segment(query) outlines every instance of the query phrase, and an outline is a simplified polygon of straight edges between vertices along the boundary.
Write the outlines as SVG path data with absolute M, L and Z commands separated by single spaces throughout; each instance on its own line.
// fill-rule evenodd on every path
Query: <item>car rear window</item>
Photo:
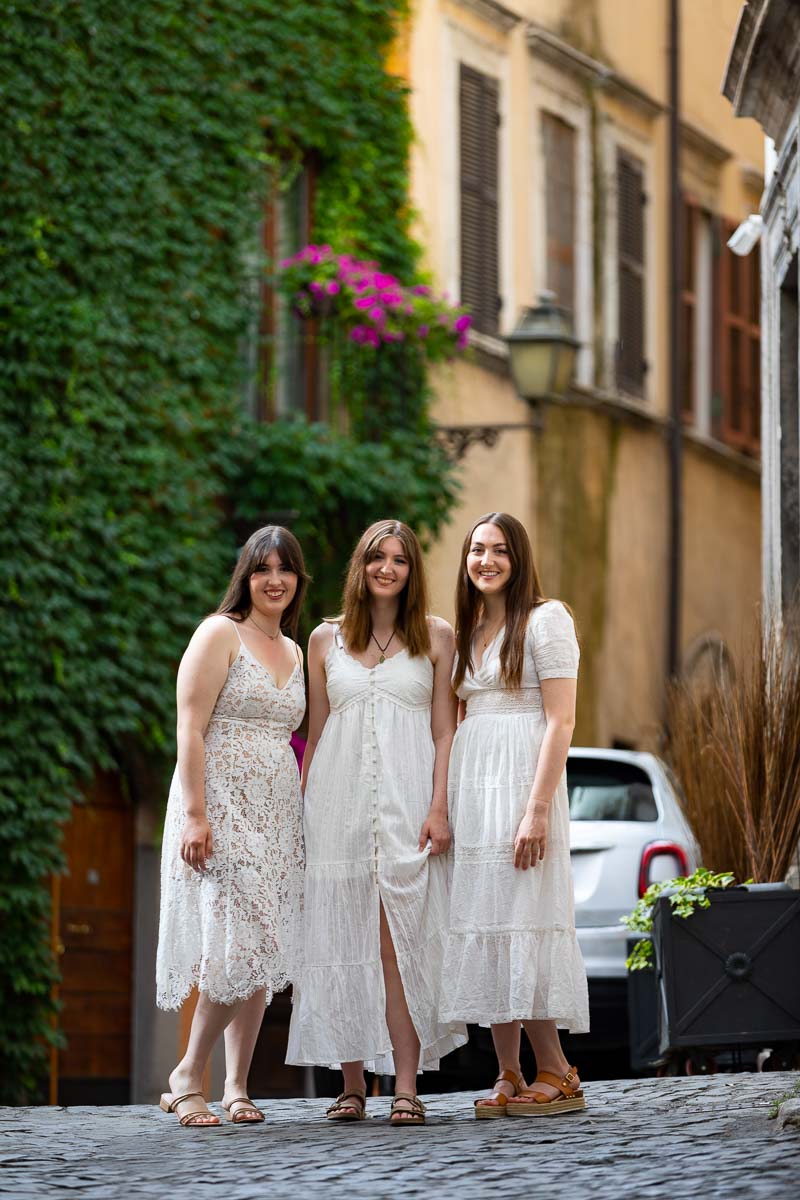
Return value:
M 603 759 L 575 758 L 567 761 L 567 779 L 571 819 L 575 821 L 629 821 L 652 822 L 658 820 L 658 812 L 649 777 L 642 769 L 632 764 Z

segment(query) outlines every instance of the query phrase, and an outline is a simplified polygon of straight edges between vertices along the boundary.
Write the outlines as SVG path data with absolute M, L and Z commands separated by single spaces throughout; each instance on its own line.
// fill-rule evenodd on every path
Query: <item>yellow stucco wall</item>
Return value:
M 411 85 L 410 109 L 416 135 L 412 156 L 412 197 L 427 265 L 440 288 L 458 296 L 458 161 L 457 62 L 464 61 L 501 79 L 501 287 L 504 295 L 503 332 L 510 330 L 520 305 L 532 302 L 541 270 L 535 139 L 540 85 L 561 93 L 560 67 L 532 56 L 525 37 L 531 21 L 611 70 L 619 86 L 598 86 L 564 73 L 562 94 L 590 108 L 595 189 L 606 138 L 623 136 L 648 165 L 648 373 L 644 400 L 618 407 L 599 376 L 601 355 L 596 357 L 592 379 L 565 405 L 545 406 L 541 431 L 513 428 L 500 434 L 493 448 L 473 444 L 461 460 L 462 498 L 450 524 L 428 555 L 435 610 L 450 618 L 461 540 L 476 517 L 490 509 L 509 509 L 529 527 L 546 592 L 563 598 L 574 607 L 583 646 L 577 742 L 659 747 L 666 657 L 669 481 L 666 423 L 669 406 L 668 315 L 668 239 L 667 0 L 503 0 L 503 8 L 521 18 L 510 29 L 491 17 L 490 6 L 464 0 L 417 0 L 393 63 Z M 757 469 L 733 453 L 687 434 L 684 455 L 684 571 L 681 646 L 688 656 L 703 637 L 718 637 L 736 653 L 752 619 L 760 591 L 759 481 Z M 737 220 L 757 209 L 763 153 L 762 133 L 753 121 L 736 120 L 719 90 L 741 0 L 682 0 L 682 115 L 693 135 L 682 143 L 681 174 L 685 189 L 716 214 Z M 434 379 L 436 419 L 443 425 L 525 424 L 532 414 L 515 392 L 497 344 L 492 353 L 439 370 Z M 606 232 L 602 209 L 592 214 L 594 323 L 589 340 L 606 352 L 603 323 L 607 315 L 603 251 Z

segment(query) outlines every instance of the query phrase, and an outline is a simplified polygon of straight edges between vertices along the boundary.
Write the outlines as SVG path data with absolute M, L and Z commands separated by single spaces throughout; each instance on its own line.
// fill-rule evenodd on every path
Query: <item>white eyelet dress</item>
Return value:
M 325 663 L 330 712 L 314 754 L 306 783 L 304 817 L 306 847 L 304 960 L 300 980 L 294 989 L 287 1063 L 337 1067 L 343 1062 L 365 1060 L 367 1068 L 383 1074 L 394 1074 L 391 1040 L 385 1018 L 385 992 L 380 950 L 380 904 L 382 900 L 394 946 L 409 1011 L 421 1043 L 420 1070 L 437 1069 L 441 1057 L 468 1040 L 463 1024 L 438 1021 L 440 976 L 447 920 L 447 860 L 418 850 L 419 836 L 431 804 L 434 758 L 430 719 L 434 668 L 427 656 L 411 657 L 405 649 L 369 670 L 347 653 L 337 627 Z
M 539 684 L 542 679 L 577 678 L 579 651 L 572 619 L 560 601 L 547 601 L 533 610 L 528 624 L 521 689 L 504 689 L 499 680 L 502 630 L 487 649 L 479 669 L 465 678 L 458 695 L 466 704 L 466 718 L 459 726 L 452 749 L 449 770 L 450 815 L 453 828 L 455 863 L 451 894 L 450 927 L 443 971 L 441 1019 L 487 1024 L 530 1019 L 551 1019 L 574 1034 L 589 1031 L 587 979 L 575 932 L 569 838 L 569 805 L 564 772 L 551 805 L 545 859 L 526 872 L 513 866 L 513 843 L 530 795 L 546 725 Z
M 197 873 L 180 859 L 179 849 L 184 817 L 181 783 L 176 768 L 170 791 L 162 846 L 160 935 L 157 956 L 157 1004 L 164 1009 L 179 1008 L 195 984 L 216 1003 L 231 1004 L 265 987 L 267 1003 L 295 978 L 302 911 L 303 864 L 302 801 L 297 763 L 290 745 L 291 734 L 301 721 L 305 707 L 304 677 L 298 663 L 286 685 L 279 690 L 268 671 L 242 643 L 217 699 L 205 736 L 205 787 L 207 818 L 212 831 L 213 851 L 205 873 Z

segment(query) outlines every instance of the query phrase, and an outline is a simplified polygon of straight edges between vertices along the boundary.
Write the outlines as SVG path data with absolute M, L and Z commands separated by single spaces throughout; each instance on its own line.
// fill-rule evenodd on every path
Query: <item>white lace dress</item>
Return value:
M 295 975 L 302 902 L 303 870 L 302 804 L 298 767 L 289 739 L 305 713 L 305 693 L 299 662 L 283 689 L 279 689 L 266 669 L 242 642 L 217 700 L 205 736 L 205 784 L 207 815 L 213 838 L 213 854 L 203 875 L 182 862 L 178 850 L 184 818 L 180 779 L 176 768 L 169 796 L 162 848 L 160 928 L 156 972 L 158 1006 L 167 1009 L 179 1008 L 195 984 L 216 1003 L 231 1004 L 265 987 L 268 1004 L 274 993 L 283 990 Z
M 513 866 L 513 842 L 529 797 L 546 726 L 539 680 L 577 677 L 579 652 L 572 619 L 560 601 L 547 601 L 532 611 L 527 632 L 521 689 L 505 690 L 499 681 L 502 630 L 487 648 L 479 670 L 466 676 L 458 695 L 466 704 L 466 718 L 458 728 L 451 754 L 449 772 L 450 817 L 453 828 L 455 863 L 451 895 L 450 926 L 443 971 L 441 1019 L 487 1024 L 529 1019 L 551 1019 L 574 1034 L 589 1031 L 587 979 L 575 932 L 570 861 L 568 797 L 564 772 L 552 802 L 545 859 L 527 872 Z
M 306 847 L 304 963 L 299 983 L 295 986 L 287 1058 L 289 1064 L 332 1066 L 363 1059 L 371 1071 L 394 1074 L 390 1037 L 386 1022 L 379 925 L 381 900 L 387 916 L 410 1014 L 421 1043 L 420 1069 L 437 1069 L 440 1057 L 467 1041 L 463 1024 L 438 1021 L 439 989 L 447 916 L 448 861 L 418 850 L 419 834 L 431 804 L 434 757 L 431 723 L 433 667 L 428 657 L 412 657 L 404 650 L 369 670 L 347 653 L 337 628 L 325 664 L 330 713 L 315 751 L 306 786 L 304 819 Z

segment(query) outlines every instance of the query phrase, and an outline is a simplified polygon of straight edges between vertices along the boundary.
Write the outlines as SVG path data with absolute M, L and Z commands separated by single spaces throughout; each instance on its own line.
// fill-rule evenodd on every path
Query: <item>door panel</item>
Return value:
M 125 1103 L 129 1100 L 130 1058 L 134 837 L 132 809 L 124 797 L 119 776 L 99 772 L 84 804 L 76 805 L 63 835 L 67 869 L 60 881 L 59 935 L 61 944 L 60 1026 L 68 1046 L 58 1054 L 58 1103 Z

